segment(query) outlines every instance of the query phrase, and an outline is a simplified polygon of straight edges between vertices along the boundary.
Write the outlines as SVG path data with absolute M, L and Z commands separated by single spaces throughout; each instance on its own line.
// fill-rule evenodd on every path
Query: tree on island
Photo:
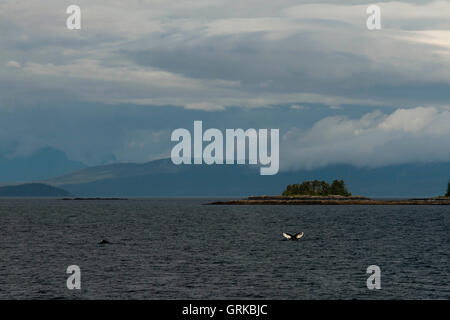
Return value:
M 348 191 L 344 181 L 342 180 L 334 180 L 330 188 L 330 193 L 328 194 L 337 195 L 349 196 L 352 194 L 348 192 Z
M 296 184 L 288 185 L 282 194 L 284 196 L 295 196 L 299 195 L 320 196 L 338 195 L 345 196 L 351 196 L 351 194 L 347 189 L 345 184 L 343 180 L 334 180 L 330 186 L 326 181 L 321 181 L 315 180 L 313 181 L 305 181 L 300 184 Z
M 448 185 L 447 192 L 445 196 L 448 197 L 450 197 L 450 182 L 449 180 Z

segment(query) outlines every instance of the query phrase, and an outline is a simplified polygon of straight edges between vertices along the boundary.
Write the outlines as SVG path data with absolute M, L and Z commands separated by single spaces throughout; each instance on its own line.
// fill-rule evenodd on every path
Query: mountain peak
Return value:
M 55 177 L 84 168 L 86 165 L 78 161 L 74 161 L 68 158 L 64 152 L 55 148 L 49 146 L 37 150 L 28 156 L 22 156 L 11 159 L 4 159 L 0 163 L 0 183 L 11 182 L 25 182 L 49 179 L 50 178 Z

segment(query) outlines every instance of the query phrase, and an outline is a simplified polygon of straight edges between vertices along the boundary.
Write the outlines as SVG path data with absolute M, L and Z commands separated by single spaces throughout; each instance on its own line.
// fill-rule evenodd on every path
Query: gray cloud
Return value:
M 19 91 L 14 99 L 41 99 L 36 91 L 50 92 L 44 99 L 75 96 L 81 101 L 93 101 L 110 103 L 169 104 L 210 108 L 216 110 L 235 105 L 256 107 L 279 103 L 319 102 L 337 105 L 351 102 L 358 103 L 414 106 L 425 103 L 447 103 L 450 78 L 450 67 L 447 14 L 450 4 L 444 1 L 388 2 L 381 2 L 384 30 L 370 33 L 365 27 L 365 1 L 349 1 L 344 5 L 337 1 L 312 2 L 308 1 L 179 1 L 168 6 L 166 2 L 144 1 L 132 1 L 125 4 L 120 1 L 79 1 L 83 20 L 81 31 L 70 31 L 65 28 L 65 5 L 57 1 L 19 3 L 9 0 L 0 4 L 0 18 L 5 28 L 0 43 L 4 49 L 0 55 L 5 62 L 13 60 L 23 66 L 23 70 L 6 71 L 0 67 L 1 74 L 10 81 L 22 84 L 23 89 Z M 11 91 L 0 89 L 0 98 L 5 102 L 11 101 Z M 412 92 L 432 93 L 430 97 L 407 99 Z
M 169 132 L 176 127 L 189 127 L 194 119 L 209 119 L 210 126 L 280 128 L 284 134 L 282 169 L 300 166 L 311 167 L 339 162 L 376 166 L 404 161 L 447 160 L 449 155 L 439 147 L 449 138 L 443 120 L 449 120 L 445 107 L 450 99 L 450 26 L 448 1 L 378 2 L 382 10 L 382 31 L 368 31 L 365 26 L 367 1 L 351 1 L 251 0 L 196 0 L 170 1 L 120 0 L 77 1 L 82 10 L 82 31 L 70 31 L 65 28 L 66 3 L 54 0 L 21 2 L 5 0 L 0 3 L 0 144 L 0 153 L 10 156 L 24 154 L 42 146 L 50 145 L 66 151 L 72 158 L 94 165 L 115 157 L 118 161 L 146 161 L 167 155 L 170 148 Z M 397 121 L 401 118 L 413 121 L 429 115 L 432 119 L 416 131 Z M 373 107 L 382 110 L 378 113 L 368 112 Z M 395 129 L 388 129 L 389 122 Z

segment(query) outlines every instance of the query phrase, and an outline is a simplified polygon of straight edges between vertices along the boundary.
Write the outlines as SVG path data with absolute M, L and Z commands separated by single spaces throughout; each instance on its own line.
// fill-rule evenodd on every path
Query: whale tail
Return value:
M 295 235 L 296 239 L 299 239 L 303 237 L 304 233 L 305 232 L 300 232 L 302 233 L 298 233 Z
M 286 239 L 291 240 L 297 240 L 303 237 L 304 233 L 305 232 L 298 233 L 293 235 L 288 233 L 283 232 L 283 235 Z

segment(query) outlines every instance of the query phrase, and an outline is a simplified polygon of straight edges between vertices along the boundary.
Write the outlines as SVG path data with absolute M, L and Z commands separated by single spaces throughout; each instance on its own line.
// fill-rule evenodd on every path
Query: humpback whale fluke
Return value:
M 107 240 L 104 239 L 97 244 L 109 244 L 111 243 Z
M 294 235 L 287 233 L 283 232 L 283 235 L 286 239 L 295 241 L 303 237 L 304 233 L 305 232 L 298 233 Z

